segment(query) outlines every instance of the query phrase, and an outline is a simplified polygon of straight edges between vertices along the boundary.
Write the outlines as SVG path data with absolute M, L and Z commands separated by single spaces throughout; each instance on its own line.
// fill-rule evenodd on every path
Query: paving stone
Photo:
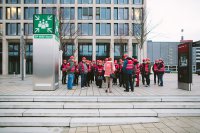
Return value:
M 87 132 L 87 127 L 77 127 L 76 133 L 77 132 Z
M 155 127 L 160 128 L 167 128 L 167 126 L 165 124 L 161 123 L 153 123 Z
M 4 127 L 11 126 L 9 127 L 20 126 L 20 127 L 27 126 L 31 127 L 38 126 L 44 126 L 48 127 L 49 125 L 49 127 L 54 126 L 52 127 L 59 126 L 63 126 L 61 127 L 66 126 L 64 127 L 69 126 L 70 120 L 72 118 L 62 117 L 63 118 L 57 117 L 1 117 L 0 122 L 0 126 L 6 126 Z
M 155 128 L 146 128 L 146 131 L 147 129 L 149 133 L 162 133 L 159 129 Z
M 136 133 L 150 133 L 145 129 L 138 129 L 137 128 Z
M 110 130 L 110 127 L 108 126 L 99 126 L 99 130 L 101 131 L 106 130 Z
M 200 131 L 200 130 L 197 129 L 193 127 L 187 127 L 189 128 L 184 128 L 184 130 L 190 133 L 199 133 Z
M 100 115 L 101 116 L 143 116 L 141 117 L 148 116 L 158 116 L 156 115 L 158 114 L 153 111 L 149 109 L 99 109 Z
M 131 126 L 136 130 L 143 129 L 145 129 L 142 124 L 135 124 Z
M 88 133 L 90 133 L 99 132 L 99 128 L 97 127 L 88 127 Z
M 132 129 L 132 126 L 130 125 L 121 125 L 121 128 L 124 129 Z
M 74 116 L 82 116 L 80 117 L 87 116 L 99 116 L 99 112 L 98 109 L 30 109 L 26 111 L 22 114 L 25 116 L 71 116 L 69 117 Z
M 152 128 L 156 127 L 152 124 L 154 123 L 146 123 L 141 125 L 145 128 Z
M 174 133 L 176 132 L 171 129 L 167 127 L 168 128 L 161 128 L 160 130 L 164 133 Z
M 135 133 L 137 132 L 133 129 L 125 128 L 124 130 L 123 128 L 123 133 Z
M 68 133 L 76 133 L 77 128 L 70 128 Z
M 0 116 L 22 116 L 23 112 L 27 111 L 25 110 L 27 109 L 0 109 Z
M 110 128 L 112 132 L 117 131 L 122 131 L 121 127 L 119 126 L 110 126 Z
M 187 133 L 187 131 L 180 127 L 174 126 L 175 127 L 170 127 L 171 129 L 178 133 Z

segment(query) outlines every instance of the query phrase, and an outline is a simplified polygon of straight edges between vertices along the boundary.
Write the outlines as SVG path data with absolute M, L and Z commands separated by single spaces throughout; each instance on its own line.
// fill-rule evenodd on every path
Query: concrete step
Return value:
M 70 123 L 70 127 L 88 126 L 100 126 L 117 125 L 123 125 L 139 123 L 146 123 L 159 122 L 159 118 L 151 117 L 122 117 L 118 118 L 114 117 L 108 117 L 104 118 L 100 117 L 100 118 L 98 117 L 96 118 L 72 118 Z
M 69 125 L 71 118 L 65 117 L 1 117 L 0 120 L 0 126 L 5 127 L 12 127 L 17 126 L 24 127 L 28 126 L 29 127 L 36 127 L 34 126 L 41 127 L 49 127 L 54 126 L 52 127 L 59 126 L 69 126 Z
M 98 117 L 88 118 L 78 117 L 74 118 L 62 117 L 63 118 L 57 117 L 1 117 L 0 122 L 0 126 L 3 127 L 70 127 L 90 126 L 113 125 L 124 125 L 129 124 L 142 123 L 159 122 L 159 118 L 151 117 L 145 118 L 147 117 L 122 117 L 118 118 L 110 117 L 102 118 Z M 2 130 L 0 127 L 0 131 Z
M 166 117 L 171 116 L 169 117 L 178 116 L 198 116 L 199 118 L 200 114 L 200 109 L 153 109 L 153 111 L 155 111 L 157 113 L 158 117 Z
M 200 102 L 117 102 L 111 103 L 105 102 L 107 103 L 97 102 L 91 102 L 93 103 L 85 102 L 82 103 L 78 102 L 0 102 L 0 109 L 134 109 L 132 108 L 139 109 L 187 109 L 191 108 L 196 109 L 200 109 Z
M 3 102 L 14 102 L 12 101 L 18 102 L 16 101 L 23 102 L 34 102 L 32 101 L 37 102 L 35 101 L 42 102 L 200 102 L 200 97 L 198 96 L 108 96 L 110 97 L 104 96 L 0 96 L 0 101 Z
M 145 117 L 145 116 L 149 117 L 153 116 L 157 116 L 157 113 L 150 109 L 28 109 L 24 110 L 20 109 L 0 109 L 0 116 L 14 116 L 33 117 L 64 117 L 62 116 L 69 117 L 107 117 L 111 116 L 116 117 L 126 117 L 130 116 L 135 117 Z

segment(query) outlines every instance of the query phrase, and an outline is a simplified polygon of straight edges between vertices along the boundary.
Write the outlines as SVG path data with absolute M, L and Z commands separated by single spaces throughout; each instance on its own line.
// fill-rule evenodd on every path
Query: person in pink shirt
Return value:
M 107 86 L 105 92 L 107 93 L 109 89 L 109 93 L 113 93 L 112 92 L 111 88 L 112 82 L 113 79 L 109 76 L 115 72 L 115 67 L 113 61 L 112 63 L 112 58 L 108 58 L 108 61 L 105 62 L 104 67 L 104 71 L 105 71 L 104 75 L 106 79 L 106 82 Z

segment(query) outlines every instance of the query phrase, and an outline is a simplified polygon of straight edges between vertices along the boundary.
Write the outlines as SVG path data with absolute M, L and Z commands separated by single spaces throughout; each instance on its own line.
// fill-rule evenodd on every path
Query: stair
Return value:
M 159 122 L 159 117 L 184 116 L 200 116 L 200 96 L 106 96 L 41 96 L 0 96 L 0 127 L 66 127 L 89 126 L 112 125 L 119 125 L 127 124 L 140 123 Z

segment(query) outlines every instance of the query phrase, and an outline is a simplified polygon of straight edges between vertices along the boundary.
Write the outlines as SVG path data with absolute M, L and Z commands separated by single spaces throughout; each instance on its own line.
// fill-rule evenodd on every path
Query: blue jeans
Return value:
M 158 76 L 159 82 L 161 87 L 162 85 L 163 87 L 163 76 L 164 74 L 163 73 L 159 73 Z
M 68 84 L 67 85 L 68 89 L 72 89 L 73 85 L 74 78 L 74 74 L 68 74 Z
M 86 85 L 86 76 L 87 74 L 82 73 L 81 76 L 81 87 L 87 86 Z

